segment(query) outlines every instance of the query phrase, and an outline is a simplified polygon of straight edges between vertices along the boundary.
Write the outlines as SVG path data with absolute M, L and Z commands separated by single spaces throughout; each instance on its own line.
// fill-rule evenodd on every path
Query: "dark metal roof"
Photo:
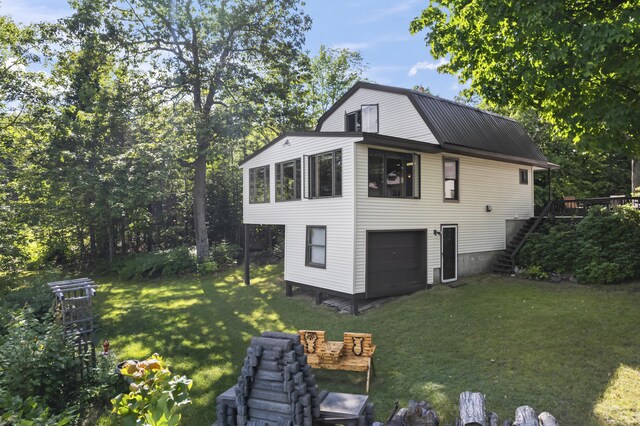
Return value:
M 517 157 L 546 162 L 545 157 L 519 123 L 512 119 L 492 113 L 437 97 L 423 94 L 412 91 L 409 96 L 413 97 L 419 107 L 427 118 L 427 124 L 442 146 L 449 145 L 471 148 Z
M 449 152 L 455 152 L 457 147 L 459 152 L 486 153 L 485 157 L 492 157 L 509 161 L 519 160 L 524 164 L 533 164 L 548 168 L 548 161 L 519 123 L 510 118 L 435 96 L 407 89 L 364 82 L 358 82 L 320 118 L 315 131 L 319 131 L 325 120 L 335 111 L 358 89 L 363 88 L 406 95 L 412 103 L 443 149 Z

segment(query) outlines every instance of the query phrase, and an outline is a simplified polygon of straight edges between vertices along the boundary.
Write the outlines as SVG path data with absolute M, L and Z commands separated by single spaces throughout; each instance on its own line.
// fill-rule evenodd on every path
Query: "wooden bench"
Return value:
M 343 335 L 343 341 L 327 341 L 325 337 L 325 331 L 315 330 L 300 330 L 299 333 L 307 359 L 308 364 L 314 368 L 320 368 L 334 370 L 367 372 L 366 393 L 369 391 L 370 378 L 373 368 L 373 364 L 372 357 L 376 348 L 372 341 L 372 334 L 368 333 L 363 333 L 345 332 Z

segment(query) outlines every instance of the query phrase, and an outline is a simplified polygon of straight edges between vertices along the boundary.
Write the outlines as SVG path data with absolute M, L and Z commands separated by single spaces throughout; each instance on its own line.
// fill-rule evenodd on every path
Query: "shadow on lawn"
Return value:
M 129 283 L 116 282 L 103 284 L 96 300 L 96 311 L 102 328 L 98 337 L 110 339 L 119 358 L 142 358 L 156 351 L 169 359 L 176 374 L 184 374 L 195 380 L 192 392 L 194 404 L 184 411 L 185 424 L 211 424 L 215 418 L 215 397 L 236 382 L 250 338 L 266 330 L 294 332 L 298 329 L 325 329 L 330 340 L 340 339 L 344 331 L 371 331 L 378 346 L 374 359 L 375 371 L 370 396 L 376 404 L 376 418 L 384 421 L 397 398 L 404 404 L 409 399 L 428 400 L 449 423 L 455 417 L 459 393 L 466 390 L 484 392 L 487 397 L 487 409 L 498 412 L 501 418 L 512 417 L 517 406 L 527 404 L 539 411 L 550 411 L 564 424 L 600 424 L 602 419 L 593 414 L 594 406 L 601 398 L 614 372 L 623 364 L 634 367 L 640 366 L 640 337 L 638 333 L 640 294 L 608 291 L 593 288 L 484 277 L 470 278 L 470 285 L 454 289 L 442 286 L 398 299 L 358 317 L 339 314 L 304 297 L 284 298 L 282 284 L 282 265 L 253 268 L 252 287 L 243 286 L 241 270 L 232 270 L 214 277 Z M 316 375 L 321 388 L 342 392 L 363 393 L 365 374 L 317 370 Z

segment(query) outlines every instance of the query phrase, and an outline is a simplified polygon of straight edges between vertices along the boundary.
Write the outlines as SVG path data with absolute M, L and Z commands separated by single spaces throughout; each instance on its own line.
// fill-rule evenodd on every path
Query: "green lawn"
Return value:
M 167 280 L 136 283 L 102 279 L 95 303 L 100 338 L 108 338 L 119 359 L 142 358 L 156 351 L 169 360 L 175 373 L 185 374 L 194 380 L 192 391 L 194 404 L 184 411 L 185 425 L 207 425 L 215 421 L 215 397 L 236 382 L 250 337 L 267 330 L 325 329 L 329 339 L 340 340 L 343 331 L 372 332 L 378 347 L 375 357 L 375 371 L 370 394 L 376 406 L 376 418 L 384 422 L 396 399 L 403 403 L 410 399 L 430 401 L 449 424 L 456 414 L 459 393 L 466 390 L 484 392 L 488 409 L 512 418 L 516 407 L 525 404 L 553 413 L 563 425 L 640 424 L 640 282 L 607 288 L 535 282 L 486 276 L 468 278 L 457 288 L 441 286 L 395 300 L 356 318 L 316 305 L 307 297 L 284 298 L 281 265 L 253 269 L 252 287 L 242 286 L 242 274 L 239 269 L 214 277 Z M 363 393 L 365 373 L 317 371 L 318 384 L 326 390 Z

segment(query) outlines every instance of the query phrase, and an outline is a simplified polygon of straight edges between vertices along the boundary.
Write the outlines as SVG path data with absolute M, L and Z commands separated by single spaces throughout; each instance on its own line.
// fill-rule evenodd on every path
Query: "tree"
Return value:
M 310 18 L 300 10 L 299 0 L 240 0 L 232 2 L 225 0 L 131 0 L 125 9 L 112 9 L 115 19 L 124 23 L 123 32 L 119 36 L 128 52 L 135 56 L 138 63 L 151 64 L 150 84 L 172 100 L 186 98 L 192 103 L 194 132 L 186 137 L 192 138 L 194 145 L 190 157 L 183 162 L 194 169 L 193 198 L 193 209 L 197 256 L 201 262 L 208 254 L 208 233 L 206 221 L 206 178 L 208 155 L 212 144 L 225 135 L 224 120 L 217 120 L 219 113 L 233 103 L 259 104 L 270 88 L 260 84 L 270 72 L 288 73 L 298 56 L 304 41 L 303 33 L 310 27 Z
M 545 121 L 551 124 L 555 133 L 577 142 L 584 148 L 640 155 L 640 55 L 640 9 L 636 0 L 587 0 L 576 2 L 553 0 L 542 2 L 514 2 L 486 0 L 454 0 L 445 2 L 433 1 L 411 24 L 411 33 L 427 29 L 426 41 L 435 59 L 449 57 L 449 62 L 441 66 L 439 70 L 457 75 L 461 82 L 470 82 L 469 94 L 478 94 L 489 104 L 517 110 L 535 109 Z

